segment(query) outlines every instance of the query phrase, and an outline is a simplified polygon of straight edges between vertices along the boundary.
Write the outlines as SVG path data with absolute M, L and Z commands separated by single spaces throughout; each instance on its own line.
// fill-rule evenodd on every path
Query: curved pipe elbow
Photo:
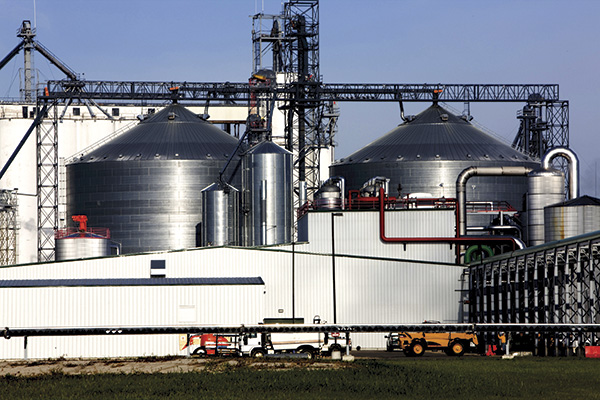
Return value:
M 551 168 L 552 161 L 557 157 L 560 156 L 566 159 L 569 164 L 569 199 L 574 199 L 579 197 L 579 161 L 577 155 L 570 149 L 561 147 L 557 147 L 549 150 L 545 153 L 542 159 L 542 167 L 547 170 Z

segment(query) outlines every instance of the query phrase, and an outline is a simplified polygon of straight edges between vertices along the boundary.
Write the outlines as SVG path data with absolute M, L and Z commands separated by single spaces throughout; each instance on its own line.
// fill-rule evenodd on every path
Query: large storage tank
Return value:
M 389 178 L 391 195 L 397 195 L 397 188 L 401 185 L 402 196 L 412 193 L 429 193 L 436 197 L 456 197 L 456 180 L 461 171 L 469 167 L 523 166 L 533 168 L 539 168 L 539 161 L 532 159 L 489 135 L 471 124 L 466 118 L 455 116 L 436 103 L 427 109 L 383 136 L 347 157 L 338 161 L 330 167 L 330 176 L 344 176 L 348 189 L 360 189 L 361 185 L 377 175 Z M 467 191 L 467 201 L 506 201 L 519 210 L 523 210 L 524 196 L 527 191 L 527 177 L 474 177 L 470 179 Z
M 217 179 L 220 171 L 237 145 L 237 140 L 178 104 L 173 104 L 146 119 L 132 129 L 67 165 L 67 214 L 87 214 L 90 225 L 109 227 L 113 240 L 122 243 L 122 253 L 197 247 L 202 215 L 201 191 Z
M 544 211 L 545 227 L 545 241 L 548 242 L 567 238 L 593 232 L 600 230 L 600 199 L 595 198 L 588 196 L 583 196 L 578 198 L 557 204 L 545 207 Z
M 292 154 L 281 147 L 269 141 L 264 141 L 253 147 L 243 156 L 242 166 L 243 170 L 243 187 L 244 191 L 243 208 L 248 211 L 245 223 L 247 245 L 253 246 L 278 244 L 291 242 L 293 225 L 292 172 Z

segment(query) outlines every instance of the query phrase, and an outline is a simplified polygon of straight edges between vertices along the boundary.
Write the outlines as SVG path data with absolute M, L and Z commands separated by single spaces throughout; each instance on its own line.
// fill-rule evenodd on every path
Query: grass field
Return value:
M 350 364 L 339 364 L 339 368 L 311 370 L 311 362 L 298 362 L 293 368 L 283 367 L 279 360 L 267 360 L 261 364 L 241 363 L 235 366 L 225 362 L 203 372 L 155 374 L 120 374 L 66 375 L 58 371 L 48 374 L 31 377 L 8 375 L 0 377 L 0 398 L 7 399 L 202 399 L 432 399 L 491 399 L 512 398 L 535 399 L 600 399 L 600 360 L 571 358 L 526 358 L 510 360 L 480 357 L 466 357 L 458 359 L 449 358 L 378 360 L 359 360 Z

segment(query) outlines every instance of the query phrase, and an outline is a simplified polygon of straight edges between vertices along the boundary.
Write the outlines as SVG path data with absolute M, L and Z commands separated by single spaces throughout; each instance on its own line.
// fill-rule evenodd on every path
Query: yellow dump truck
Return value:
M 387 340 L 387 350 L 392 351 L 395 349 L 401 349 L 408 356 L 422 356 L 426 350 L 443 350 L 447 355 L 456 356 L 460 356 L 470 349 L 471 345 L 478 346 L 477 336 L 473 333 L 441 332 L 432 333 L 418 332 L 401 332 L 399 333 L 391 333 L 386 336 Z

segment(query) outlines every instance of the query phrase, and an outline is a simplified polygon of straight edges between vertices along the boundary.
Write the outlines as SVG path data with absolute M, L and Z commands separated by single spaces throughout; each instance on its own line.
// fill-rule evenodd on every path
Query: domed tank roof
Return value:
M 74 162 L 89 162 L 141 160 L 204 160 L 227 159 L 237 144 L 237 140 L 225 132 L 178 104 L 172 104 L 141 122 L 133 128 L 80 158 Z
M 381 176 L 390 179 L 389 186 L 393 195 L 404 196 L 413 193 L 428 193 L 435 197 L 454 197 L 456 193 L 456 179 L 463 170 L 470 167 L 522 166 L 532 168 L 539 168 L 540 162 L 514 149 L 484 132 L 461 117 L 454 115 L 437 104 L 434 104 L 418 115 L 347 157 L 336 162 L 330 166 L 330 176 L 343 176 L 346 180 L 346 188 L 357 190 L 372 177 Z M 470 179 L 467 201 L 506 201 L 518 210 L 523 210 L 523 196 L 527 191 L 527 177 L 513 176 L 488 177 L 477 176 Z
M 237 139 L 198 117 L 181 105 L 173 104 L 153 115 L 128 131 L 116 137 L 66 166 L 67 196 L 67 214 L 87 215 L 91 224 L 110 228 L 113 240 L 121 244 L 122 254 L 196 247 L 200 242 L 202 215 L 202 190 L 219 178 L 220 173 L 237 146 Z M 238 168 L 238 155 L 225 175 L 234 187 L 239 183 Z
M 416 116 L 413 120 L 405 122 L 383 136 L 343 159 L 335 163 L 335 165 L 373 162 L 412 160 L 426 161 L 431 160 L 502 161 L 532 161 L 530 158 L 482 131 L 463 118 L 453 115 L 436 103 Z

